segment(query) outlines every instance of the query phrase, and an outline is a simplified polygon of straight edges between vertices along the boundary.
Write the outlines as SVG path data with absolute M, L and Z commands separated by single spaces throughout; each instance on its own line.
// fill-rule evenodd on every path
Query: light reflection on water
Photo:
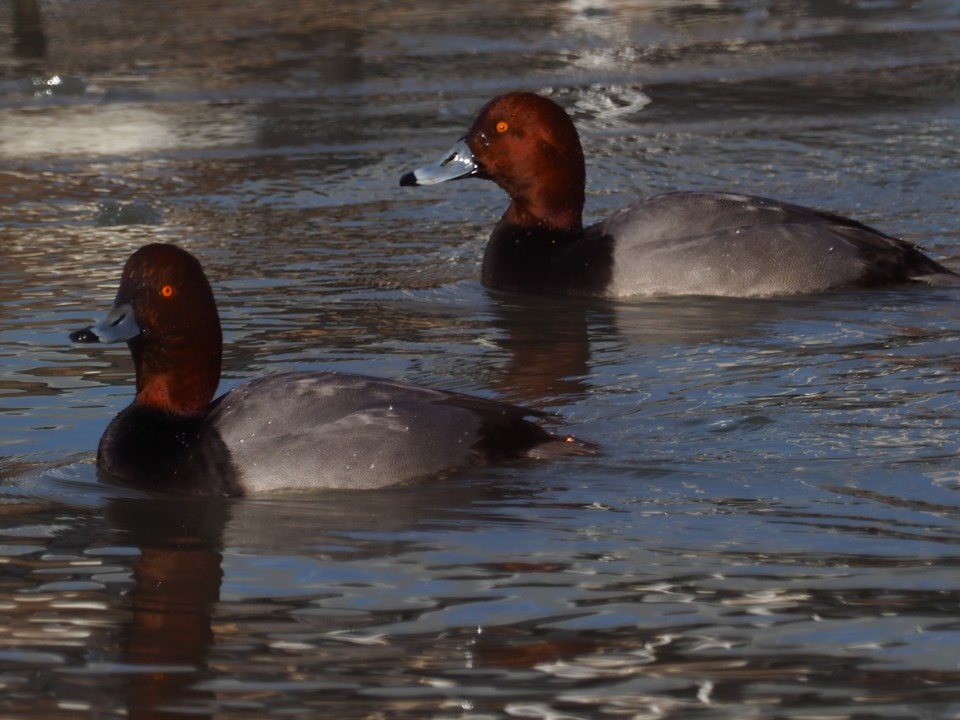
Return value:
M 641 194 L 676 188 L 725 188 L 761 193 L 846 213 L 917 240 L 957 267 L 957 13 L 952 3 L 538 3 L 440 6 L 357 3 L 338 8 L 292 3 L 262 18 L 262 5 L 223 10 L 189 2 L 123 5 L 98 0 L 99 14 L 59 4 L 48 18 L 47 59 L 13 58 L 0 69 L 0 233 L 6 251 L 0 277 L 0 714 L 12 717 L 283 717 L 590 718 L 951 717 L 960 712 L 957 660 L 957 316 L 954 292 L 921 288 L 770 301 L 685 299 L 588 302 L 516 297 L 482 290 L 476 279 L 483 242 L 506 199 L 479 180 L 413 192 L 395 187 L 400 174 L 446 150 L 490 94 L 519 87 L 542 89 L 571 109 L 588 152 L 588 216 L 600 217 Z M 234 501 L 166 498 L 98 482 L 92 454 L 106 421 L 131 399 L 132 368 L 125 348 L 69 347 L 65 334 L 101 315 L 112 300 L 121 263 L 134 247 L 156 240 L 178 242 L 200 255 L 214 284 L 225 328 L 224 388 L 264 371 L 322 367 L 377 374 L 523 402 L 563 414 L 573 432 L 601 443 L 601 456 L 472 472 L 441 484 L 355 494 L 282 495 Z M 96 219 L 102 201 L 146 204 L 160 211 L 157 224 L 102 226 Z M 33 96 L 33 80 L 56 71 L 71 79 L 69 93 Z M 0 14 L 0 35 L 10 36 L 12 19 Z M 146 38 L 138 26 L 169 30 Z

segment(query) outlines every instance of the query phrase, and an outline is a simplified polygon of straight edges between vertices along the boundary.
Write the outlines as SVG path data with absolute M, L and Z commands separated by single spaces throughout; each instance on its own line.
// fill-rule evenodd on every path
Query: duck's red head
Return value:
M 509 194 L 512 201 L 502 221 L 518 226 L 573 231 L 581 231 L 585 189 L 585 167 L 582 149 L 576 129 L 566 112 L 552 100 L 531 92 L 514 92 L 495 97 L 484 106 L 466 134 L 438 163 L 405 174 L 400 181 L 401 185 L 423 185 L 472 176 L 493 180 Z
M 496 96 L 482 108 L 465 138 L 477 165 L 477 176 L 493 180 L 508 193 L 512 201 L 505 219 L 522 226 L 535 225 L 556 229 L 577 230 L 581 228 L 585 188 L 585 166 L 581 144 L 575 127 L 564 109 L 548 98 L 530 92 L 518 92 Z
M 178 413 L 199 413 L 211 402 L 219 383 L 221 364 L 222 336 L 219 318 L 212 290 L 199 262 L 187 251 L 171 244 L 149 244 L 133 253 L 124 266 L 119 289 L 112 309 L 101 323 L 71 334 L 74 342 L 127 342 L 135 363 L 137 392 L 135 402 Z

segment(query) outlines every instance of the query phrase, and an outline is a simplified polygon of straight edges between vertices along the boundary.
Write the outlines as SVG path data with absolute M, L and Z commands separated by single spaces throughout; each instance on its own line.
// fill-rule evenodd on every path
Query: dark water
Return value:
M 621 2 L 214 2 L 41 2 L 41 25 L 0 5 L 0 717 L 5 718 L 722 718 L 960 718 L 960 379 L 960 299 L 950 290 L 917 288 L 768 301 L 687 298 L 593 303 L 521 298 L 484 291 L 476 280 L 485 237 L 506 203 L 501 191 L 480 180 L 414 190 L 396 187 L 400 174 L 446 151 L 490 95 L 519 87 L 547 92 L 575 116 L 588 156 L 588 216 L 601 217 L 638 195 L 676 188 L 723 188 L 769 195 L 845 213 L 915 240 L 960 269 L 960 5 L 944 0 Z M 471 472 L 441 484 L 358 494 L 326 493 L 226 501 L 159 497 L 98 483 L 93 459 L 102 428 L 131 398 L 132 367 L 124 347 L 71 347 L 66 333 L 101 316 L 112 299 L 120 266 L 132 249 L 154 240 L 179 242 L 202 258 L 218 294 L 226 336 L 224 388 L 263 371 L 336 367 L 504 398 L 563 413 L 574 432 L 603 444 L 602 456 Z

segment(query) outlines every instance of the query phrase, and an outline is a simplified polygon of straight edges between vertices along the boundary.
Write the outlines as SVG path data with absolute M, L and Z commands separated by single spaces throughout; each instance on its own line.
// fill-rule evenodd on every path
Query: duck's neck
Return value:
M 536 182 L 519 184 L 515 187 L 507 187 L 511 202 L 501 221 L 518 227 L 562 231 L 576 233 L 582 230 L 582 215 L 585 199 L 585 175 L 581 157 L 567 158 L 557 156 L 535 172 Z
M 157 347 L 144 348 L 140 342 L 131 341 L 130 346 L 136 368 L 136 391 L 135 404 L 156 408 L 178 414 L 196 414 L 204 412 L 216 393 L 220 377 L 221 350 L 219 345 L 198 353 L 197 348 L 179 347 L 174 344 Z M 185 357 L 190 358 L 190 362 L 174 361 Z
M 510 204 L 500 222 L 522 228 L 534 228 L 575 233 L 582 230 L 582 208 L 583 204 L 582 196 L 579 202 L 566 200 L 559 202 L 545 202 L 541 200 L 530 201 L 530 199 L 512 199 Z

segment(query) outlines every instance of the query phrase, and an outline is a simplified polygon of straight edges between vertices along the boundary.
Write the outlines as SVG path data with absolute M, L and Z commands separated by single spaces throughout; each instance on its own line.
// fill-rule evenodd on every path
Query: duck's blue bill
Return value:
M 437 163 L 425 166 L 403 175 L 400 180 L 400 186 L 432 185 L 446 181 L 468 177 L 475 175 L 479 169 L 465 138 L 457 142 L 445 156 Z

